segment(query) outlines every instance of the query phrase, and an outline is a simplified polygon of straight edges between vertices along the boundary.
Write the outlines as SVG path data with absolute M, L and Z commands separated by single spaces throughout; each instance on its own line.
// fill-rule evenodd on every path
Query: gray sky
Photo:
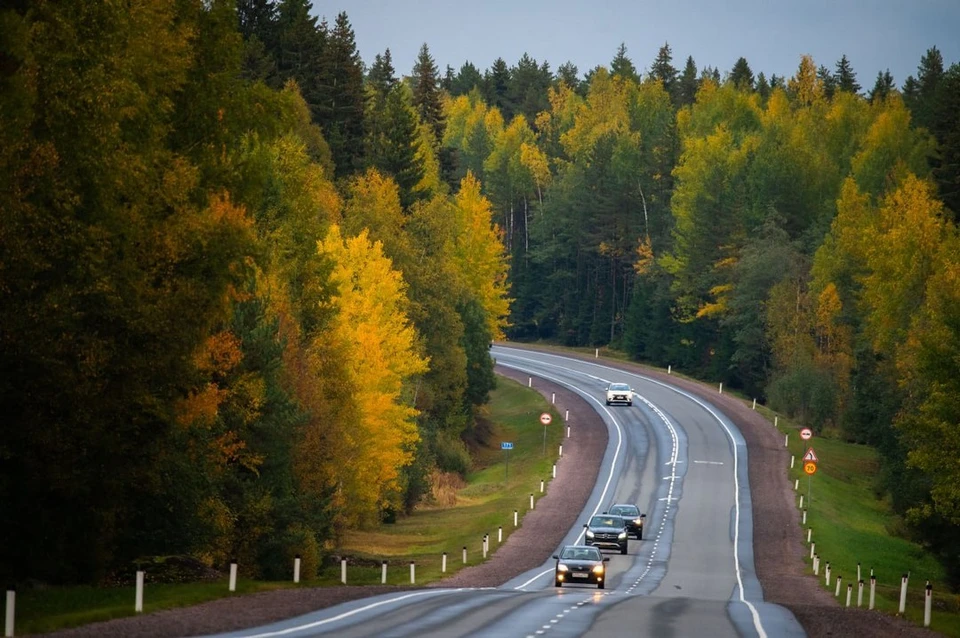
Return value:
M 539 62 L 549 61 L 552 71 L 568 59 L 577 65 L 581 75 L 598 64 L 608 66 L 621 42 L 625 42 L 628 55 L 639 70 L 646 72 L 664 42 L 670 42 L 675 66 L 681 70 L 688 55 L 692 55 L 699 69 L 708 64 L 727 73 L 740 55 L 747 59 L 754 73 L 794 75 L 802 54 L 811 54 L 817 64 L 833 69 L 843 53 L 847 55 L 865 92 L 872 87 L 878 71 L 889 68 L 899 87 L 908 75 L 915 75 L 920 58 L 931 45 L 939 47 L 947 67 L 960 59 L 960 0 L 676 0 L 579 1 L 569 0 L 474 0 L 462 3 L 433 0 L 314 0 L 314 11 L 332 23 L 339 11 L 346 11 L 354 29 L 359 53 L 369 66 L 375 54 L 389 47 L 398 75 L 410 74 L 420 45 L 426 42 L 442 74 L 448 63 L 456 70 L 468 59 L 482 71 L 500 56 L 512 67 L 525 51 Z

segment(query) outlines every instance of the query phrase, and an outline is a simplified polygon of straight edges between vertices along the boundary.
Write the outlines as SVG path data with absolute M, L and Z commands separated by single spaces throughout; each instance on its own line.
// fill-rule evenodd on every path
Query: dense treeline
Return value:
M 756 73 L 743 57 L 726 73 L 688 58 L 679 69 L 667 43 L 642 74 L 621 44 L 610 64 L 581 73 L 570 61 L 552 69 L 525 54 L 514 66 L 499 58 L 485 71 L 467 62 L 440 72 L 425 43 L 409 76 L 398 77 L 389 49 L 362 63 L 347 15 L 319 21 L 309 0 L 186 0 L 175 4 L 146 0 L 124 8 L 77 2 L 16 4 L 0 12 L 0 169 L 3 173 L 0 279 L 0 401 L 7 416 L 0 432 L 0 504 L 17 513 L 0 532 L 0 576 L 67 581 L 92 579 L 141 555 L 189 552 L 215 565 L 237 555 L 252 575 L 277 576 L 296 552 L 306 557 L 307 574 L 341 533 L 408 511 L 428 495 L 433 472 L 465 471 L 471 462 L 464 443 L 494 381 L 487 346 L 495 336 L 620 347 L 634 358 L 726 382 L 811 425 L 878 447 L 885 457 L 882 485 L 911 533 L 934 548 L 960 574 L 960 412 L 960 274 L 956 221 L 960 198 L 960 64 L 947 67 L 934 47 L 899 90 L 887 70 L 865 94 L 845 55 L 832 70 L 804 57 L 792 78 Z
M 142 556 L 189 553 L 217 566 L 236 556 L 250 576 L 284 576 L 295 553 L 303 555 L 307 578 L 340 534 L 410 509 L 426 495 L 434 471 L 464 471 L 470 462 L 462 441 L 494 382 L 487 346 L 505 324 L 507 263 L 488 202 L 474 177 L 465 175 L 453 195 L 440 177 L 438 126 L 442 126 L 439 81 L 427 68 L 413 84 L 397 81 L 387 54 L 366 78 L 346 15 L 318 24 L 307 1 L 259 2 L 139 0 L 131 5 L 78 0 L 59 3 L 16 3 L 0 11 L 0 184 L 0 401 L 4 416 L 0 432 L 0 575 L 6 580 L 91 581 Z

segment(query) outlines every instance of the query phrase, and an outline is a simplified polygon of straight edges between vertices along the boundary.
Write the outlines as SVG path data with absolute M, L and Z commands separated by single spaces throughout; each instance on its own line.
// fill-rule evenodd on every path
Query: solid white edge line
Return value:
M 605 485 L 591 516 L 595 516 L 601 507 L 610 484 L 615 470 L 622 444 L 622 432 L 619 422 L 606 406 L 601 405 L 599 400 L 563 380 L 536 372 L 537 376 L 551 381 L 572 390 L 579 395 L 596 403 L 598 407 L 606 412 L 615 425 L 617 433 L 617 443 Z M 531 583 L 554 570 L 547 569 L 531 578 L 519 586 L 514 587 L 514 590 L 522 590 Z M 529 372 L 533 371 L 499 362 L 500 365 L 522 371 Z M 585 532 L 581 531 L 576 539 L 578 543 Z
M 395 602 L 414 597 L 429 595 L 440 595 L 470 590 L 475 588 L 456 588 L 458 589 L 424 591 L 412 593 L 371 604 L 343 613 L 333 617 L 280 630 L 256 634 L 243 635 L 243 638 L 267 638 L 275 636 L 280 636 L 310 629 L 355 615 L 355 614 Z
M 734 552 L 735 568 L 740 601 L 750 609 L 755 628 L 761 638 L 768 638 L 764 630 L 756 607 L 745 598 L 739 556 L 740 507 L 739 490 L 737 443 L 730 430 L 720 417 L 708 406 L 696 397 L 678 388 L 636 372 L 632 372 L 576 358 L 567 357 L 550 353 L 545 353 L 506 346 L 498 346 L 508 349 L 575 361 L 607 370 L 630 374 L 637 377 L 668 389 L 689 399 L 696 403 L 714 417 L 724 430 L 732 443 L 734 459 L 735 507 L 735 527 Z

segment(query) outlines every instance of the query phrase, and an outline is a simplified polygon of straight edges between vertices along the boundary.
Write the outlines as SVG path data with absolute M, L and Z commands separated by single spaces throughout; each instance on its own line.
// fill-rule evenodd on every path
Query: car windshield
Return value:
M 566 547 L 561 553 L 560 558 L 565 559 L 587 560 L 600 561 L 601 559 L 601 554 L 596 548 L 590 547 Z
M 617 383 L 609 385 L 609 389 L 613 391 L 627 391 L 631 388 L 626 384 Z
M 624 505 L 620 506 L 616 506 L 611 508 L 610 513 L 618 515 L 631 517 L 635 517 L 639 516 L 639 509 L 635 506 Z
M 620 517 L 608 516 L 595 516 L 591 519 L 590 526 L 593 527 L 623 527 L 622 520 Z

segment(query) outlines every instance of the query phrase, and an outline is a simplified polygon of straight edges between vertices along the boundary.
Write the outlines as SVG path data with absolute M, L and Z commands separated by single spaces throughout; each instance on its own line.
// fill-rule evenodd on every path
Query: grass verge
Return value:
M 513 381 L 498 377 L 498 386 L 492 393 L 485 417 L 492 432 L 485 447 L 475 449 L 475 467 L 457 491 L 455 507 L 423 507 L 410 516 L 398 518 L 397 522 L 350 536 L 338 553 L 348 557 L 347 581 L 349 585 L 381 584 L 381 561 L 388 561 L 387 584 L 410 585 L 410 561 L 415 563 L 416 585 L 426 584 L 452 574 L 467 566 L 482 562 L 482 537 L 489 533 L 489 556 L 497 549 L 500 526 L 504 543 L 514 530 L 513 515 L 515 509 L 520 520 L 529 509 L 531 493 L 536 501 L 540 496 L 540 480 L 548 485 L 566 429 L 560 416 L 540 394 Z M 44 587 L 16 592 L 16 634 L 42 633 L 134 615 L 134 587 Z M 228 592 L 226 576 L 221 582 L 182 584 L 151 584 L 148 576 L 144 597 L 144 613 L 193 605 L 225 597 L 292 587 L 309 587 L 340 584 L 340 564 L 336 563 L 322 568 L 316 580 L 294 583 L 238 580 L 236 593 Z M 540 425 L 539 414 L 549 412 L 554 418 L 549 426 Z M 441 573 L 443 552 L 447 552 L 447 574 Z M 504 440 L 514 444 L 513 451 L 501 451 Z M 469 550 L 467 564 L 462 562 L 462 548 Z

